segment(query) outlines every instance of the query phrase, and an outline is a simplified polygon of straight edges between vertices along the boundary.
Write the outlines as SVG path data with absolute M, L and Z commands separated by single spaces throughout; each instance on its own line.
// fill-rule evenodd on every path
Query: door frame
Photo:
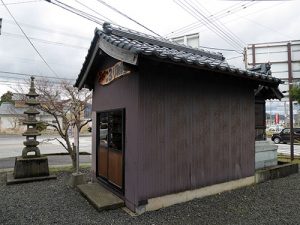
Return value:
M 96 113 L 96 178 L 102 183 L 106 186 L 116 191 L 120 194 L 124 196 L 125 192 L 125 134 L 126 128 L 125 130 L 126 120 L 126 112 L 125 108 L 117 108 L 115 109 L 106 110 L 98 111 Z M 98 150 L 100 142 L 100 117 L 100 113 L 106 113 L 113 112 L 116 111 L 122 111 L 122 188 L 119 187 L 112 183 L 107 179 L 98 174 L 98 167 L 100 162 L 98 160 Z M 108 152 L 109 154 L 109 149 Z

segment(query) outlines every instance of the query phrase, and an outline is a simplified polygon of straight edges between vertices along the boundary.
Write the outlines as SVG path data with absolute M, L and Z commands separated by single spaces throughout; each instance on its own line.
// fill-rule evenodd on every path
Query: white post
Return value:
M 79 128 L 76 122 L 74 125 L 74 143 L 76 150 L 76 173 L 79 173 Z

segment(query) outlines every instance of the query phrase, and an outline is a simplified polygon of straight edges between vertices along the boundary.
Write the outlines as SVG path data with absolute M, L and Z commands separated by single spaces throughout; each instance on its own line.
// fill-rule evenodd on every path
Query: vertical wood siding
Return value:
M 208 72 L 185 69 L 175 66 L 162 65 L 154 62 L 150 64 L 140 63 L 139 86 L 140 97 L 139 102 L 138 161 L 138 200 L 143 200 L 153 197 L 228 181 L 254 175 L 254 114 L 254 96 L 253 87 L 242 81 L 233 80 Z
M 98 79 L 95 75 L 95 82 L 93 97 L 93 109 L 94 113 L 108 110 L 125 108 L 126 112 L 125 113 L 126 117 L 125 122 L 125 147 L 124 151 L 125 157 L 125 201 L 127 206 L 133 210 L 134 210 L 134 205 L 136 201 L 136 197 L 137 169 L 137 140 L 137 127 L 138 119 L 137 121 L 138 109 L 138 75 L 134 70 L 132 73 L 112 82 L 105 86 L 100 86 L 98 83 Z M 108 58 L 107 61 L 101 61 L 101 67 L 97 70 L 103 70 L 113 65 L 118 61 Z M 93 155 L 95 158 L 96 152 L 96 139 L 93 135 Z
M 125 199 L 127 207 L 134 209 L 141 201 L 166 194 L 187 190 L 250 176 L 254 174 L 254 98 L 253 87 L 244 81 L 240 81 L 208 72 L 184 68 L 178 66 L 148 61 L 146 63 L 143 59 L 139 62 L 138 71 L 113 82 L 106 86 L 98 86 L 96 76 L 93 99 L 93 118 L 95 118 L 95 112 L 120 108 L 126 108 L 125 132 Z M 117 62 L 109 58 L 107 62 L 101 62 L 101 69 L 105 69 Z M 94 134 L 93 139 L 93 158 L 95 159 L 96 147 L 95 143 L 96 139 Z

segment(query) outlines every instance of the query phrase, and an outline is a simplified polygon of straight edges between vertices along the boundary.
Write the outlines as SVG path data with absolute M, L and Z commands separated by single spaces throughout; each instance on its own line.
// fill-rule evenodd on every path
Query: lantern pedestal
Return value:
M 29 158 L 18 157 L 15 159 L 14 176 L 16 179 L 21 178 L 35 177 L 42 176 L 49 176 L 48 160 L 47 157 Z

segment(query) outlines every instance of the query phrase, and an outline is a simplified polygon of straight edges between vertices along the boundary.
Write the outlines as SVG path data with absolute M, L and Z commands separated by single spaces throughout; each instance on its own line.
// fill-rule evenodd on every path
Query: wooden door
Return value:
M 124 164 L 123 166 L 124 148 L 124 110 L 115 110 L 113 111 L 100 113 L 99 118 L 100 124 L 98 134 L 99 132 L 98 155 L 98 175 L 105 181 L 121 190 L 123 189 L 123 172 Z

